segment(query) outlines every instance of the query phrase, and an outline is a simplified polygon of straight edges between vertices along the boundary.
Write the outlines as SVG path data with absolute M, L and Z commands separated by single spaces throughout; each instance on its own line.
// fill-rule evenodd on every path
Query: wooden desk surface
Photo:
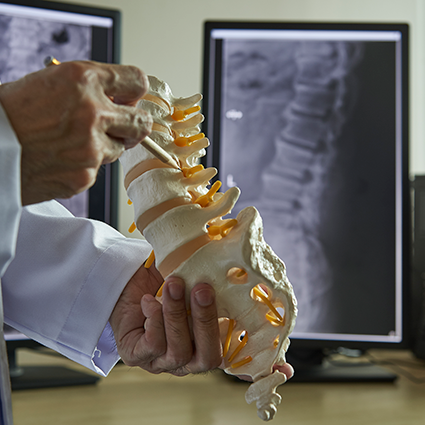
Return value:
M 16 391 L 12 394 L 15 425 L 141 425 L 145 424 L 154 425 L 257 425 L 264 423 L 257 417 L 255 406 L 246 404 L 244 397 L 248 384 L 233 381 L 219 371 L 210 374 L 180 378 L 165 375 L 152 375 L 138 369 L 132 369 L 120 363 L 110 374 L 96 385 L 35 390 Z M 334 383 L 322 384 L 288 383 L 278 389 L 284 399 L 272 424 L 309 425 L 421 425 L 425 424 L 425 362 L 418 361 L 409 352 L 372 352 L 378 358 L 393 361 L 401 366 L 403 371 L 416 377 L 419 382 L 414 382 L 405 376 L 400 376 L 395 383 Z M 57 364 L 82 369 L 66 359 L 30 353 L 23 351 L 19 357 L 21 364 Z

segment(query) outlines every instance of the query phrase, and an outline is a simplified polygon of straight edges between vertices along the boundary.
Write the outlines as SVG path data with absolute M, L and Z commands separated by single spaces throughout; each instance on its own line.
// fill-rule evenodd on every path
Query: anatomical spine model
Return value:
M 285 364 L 285 353 L 289 345 L 288 336 L 294 327 L 297 308 L 292 288 L 286 276 L 285 265 L 264 241 L 262 220 L 254 206 L 243 209 L 235 219 L 222 219 L 226 214 L 230 213 L 240 194 L 236 186 L 223 193 L 218 192 L 221 183 L 217 181 L 210 187 L 209 181 L 218 173 L 214 168 L 204 169 L 198 162 L 209 143 L 197 126 L 204 120 L 196 104 L 203 98 L 200 94 L 187 98 L 175 98 L 167 84 L 150 76 L 150 91 L 138 105 L 152 114 L 154 122 L 151 138 L 180 164 L 180 170 L 163 163 L 141 145 L 125 152 L 121 158 L 128 195 L 134 206 L 136 226 L 153 248 L 156 267 L 164 278 L 173 275 L 183 278 L 187 286 L 186 300 L 188 304 L 191 289 L 199 282 L 210 283 L 215 289 L 224 357 L 223 368 L 229 374 L 251 376 L 253 381 L 246 394 L 247 403 L 256 402 L 259 417 L 265 420 L 272 419 L 281 400 L 280 395 L 275 392 L 276 387 L 286 381 L 285 375 L 272 369 L 274 364 Z M 161 299 L 161 289 L 156 296 Z

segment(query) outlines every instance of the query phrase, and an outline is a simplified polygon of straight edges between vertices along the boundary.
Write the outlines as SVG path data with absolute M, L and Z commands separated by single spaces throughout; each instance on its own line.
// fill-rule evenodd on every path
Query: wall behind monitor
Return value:
M 67 2 L 101 7 L 118 8 L 122 11 L 122 63 L 136 65 L 148 73 L 155 75 L 168 82 L 177 96 L 186 96 L 202 90 L 202 66 L 203 22 L 207 20 L 260 20 L 287 21 L 403 22 L 409 24 L 411 45 L 410 56 L 411 71 L 410 80 L 410 111 L 411 115 L 410 136 L 411 143 L 410 158 L 411 174 L 425 174 L 425 0 L 419 0 L 271 0 L 256 1 L 252 0 L 184 0 L 177 1 L 165 0 L 122 0 L 117 4 L 116 0 L 68 0 Z M 119 230 L 129 236 L 138 237 L 138 232 L 129 235 L 127 229 L 133 220 L 132 207 L 128 207 L 125 192 L 121 189 L 119 211 Z

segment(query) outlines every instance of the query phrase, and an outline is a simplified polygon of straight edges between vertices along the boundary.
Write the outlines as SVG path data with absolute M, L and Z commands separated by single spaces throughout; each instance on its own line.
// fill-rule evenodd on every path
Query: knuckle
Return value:
M 145 353 L 138 358 L 137 364 L 143 363 L 144 364 L 150 364 L 165 356 L 166 352 L 166 345 L 160 341 L 149 346 L 149 351 Z
M 99 108 L 90 97 L 87 96 L 80 100 L 80 104 L 78 106 L 78 114 L 75 115 L 78 120 L 80 125 L 83 125 L 86 129 L 90 129 L 94 127 L 98 123 L 99 115 Z
M 68 127 L 70 133 L 74 134 L 82 140 L 87 141 L 92 139 L 95 132 L 99 130 L 100 124 L 100 113 L 94 102 L 87 97 L 83 97 L 78 103 L 78 105 L 69 116 Z
M 215 308 L 208 308 L 197 314 L 195 311 L 194 316 L 196 313 L 196 318 L 198 321 L 199 326 L 203 328 L 204 329 L 209 329 L 218 330 L 218 322 L 217 313 Z
M 164 313 L 165 319 L 165 325 L 167 334 L 171 335 L 175 338 L 184 338 L 186 334 L 187 330 L 187 317 L 186 313 L 178 312 L 173 312 L 169 314 Z
M 142 139 L 148 135 L 152 131 L 153 120 L 150 114 L 143 111 L 139 109 L 134 110 L 136 111 L 131 111 L 128 115 L 129 129 L 128 133 L 130 138 L 138 141 Z
M 170 333 L 179 337 L 183 337 L 187 326 L 187 312 L 183 308 L 178 310 L 174 310 L 164 311 L 164 316 L 166 324 L 167 330 Z
M 137 93 L 139 97 L 141 97 L 146 94 L 149 89 L 149 81 L 147 75 L 139 68 L 135 66 L 129 66 L 129 69 L 133 75 L 133 80 L 137 89 L 138 93 Z
M 56 68 L 62 73 L 63 77 L 75 83 L 86 84 L 90 78 L 93 73 L 93 71 L 86 62 L 72 61 L 62 63 L 60 67 Z
M 153 119 L 150 113 L 140 109 L 137 109 L 137 112 L 134 117 L 134 124 L 139 130 L 144 132 L 146 131 L 150 132 L 152 128 L 153 124 Z
M 166 353 L 166 342 L 165 344 L 164 340 L 153 345 L 151 349 L 151 361 L 155 359 L 159 358 L 165 355 Z
M 185 366 L 191 361 L 192 357 L 192 352 L 191 347 L 189 350 L 185 350 L 185 352 L 179 353 L 180 354 L 174 356 L 172 360 L 170 361 L 169 368 L 170 370 L 174 370 Z

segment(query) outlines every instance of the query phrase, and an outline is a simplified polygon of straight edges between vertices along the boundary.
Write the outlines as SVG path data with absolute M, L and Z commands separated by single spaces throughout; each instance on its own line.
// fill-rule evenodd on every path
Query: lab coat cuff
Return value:
M 83 365 L 102 375 L 106 376 L 119 359 L 112 330 L 108 322 L 114 307 L 124 288 L 130 279 L 147 258 L 151 249 L 150 245 L 143 241 L 124 238 L 107 249 L 99 258 L 87 279 L 86 283 L 82 288 L 64 325 L 59 335 L 58 340 L 61 344 L 71 347 L 83 346 L 87 348 L 92 347 L 90 351 L 85 353 L 89 362 Z M 103 282 L 101 292 L 97 282 Z M 81 343 L 81 335 L 84 335 L 85 343 Z

